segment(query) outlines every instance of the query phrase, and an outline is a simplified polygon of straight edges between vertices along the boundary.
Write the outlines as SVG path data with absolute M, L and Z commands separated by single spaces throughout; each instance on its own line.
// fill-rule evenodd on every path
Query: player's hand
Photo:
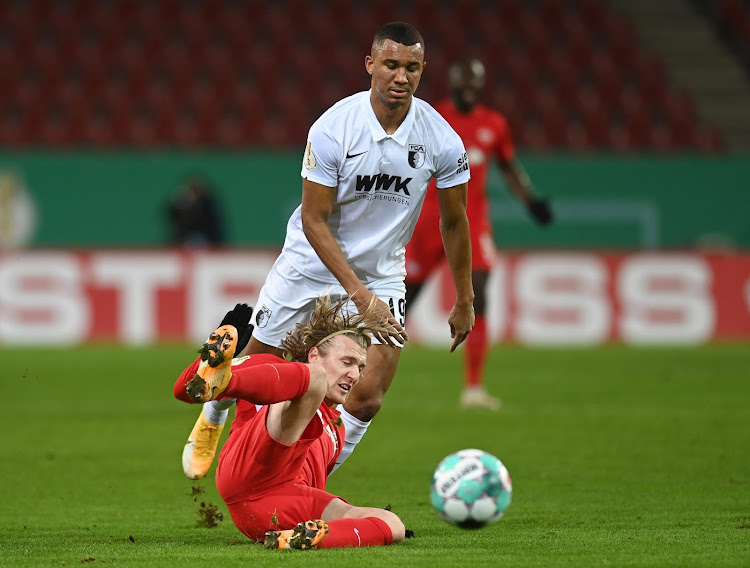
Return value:
M 377 298 L 368 323 L 378 324 L 386 328 L 387 332 L 372 334 L 382 343 L 396 348 L 396 342 L 401 345 L 405 344 L 409 339 L 406 332 L 390 310 L 388 305 L 382 300 Z M 368 309 L 372 296 L 365 303 L 363 300 L 355 301 L 358 310 L 361 314 Z
M 450 350 L 452 352 L 463 342 L 474 327 L 475 319 L 475 314 L 472 302 L 467 304 L 455 304 L 451 311 L 448 320 L 453 340 Z
M 547 225 L 553 221 L 554 217 L 550 207 L 548 199 L 543 198 L 533 197 L 527 203 L 527 209 L 536 222 L 541 225 Z
M 223 325 L 232 325 L 238 330 L 238 340 L 235 352 L 237 356 L 242 352 L 249 342 L 254 327 L 250 322 L 254 309 L 246 304 L 236 304 L 235 307 L 226 314 L 219 327 Z

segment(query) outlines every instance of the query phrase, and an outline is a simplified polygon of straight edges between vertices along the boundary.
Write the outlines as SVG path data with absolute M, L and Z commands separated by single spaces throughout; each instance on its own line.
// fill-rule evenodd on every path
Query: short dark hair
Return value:
M 376 33 L 373 39 L 372 46 L 372 50 L 381 49 L 386 40 L 391 40 L 397 43 L 407 46 L 411 46 L 420 43 L 424 51 L 425 44 L 423 37 L 415 27 L 405 22 L 391 22 L 380 28 Z

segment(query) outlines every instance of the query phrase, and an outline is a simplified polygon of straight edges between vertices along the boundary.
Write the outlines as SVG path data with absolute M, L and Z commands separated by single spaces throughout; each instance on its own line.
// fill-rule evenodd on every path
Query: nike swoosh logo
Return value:
M 346 156 L 347 159 L 355 157 L 363 154 L 368 152 L 369 151 L 365 151 L 363 152 L 358 153 L 354 154 L 351 154 L 347 153 Z

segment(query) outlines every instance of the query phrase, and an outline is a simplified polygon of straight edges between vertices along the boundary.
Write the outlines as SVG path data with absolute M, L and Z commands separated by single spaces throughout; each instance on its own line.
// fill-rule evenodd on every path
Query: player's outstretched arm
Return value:
M 453 341 L 450 349 L 451 353 L 468 335 L 474 325 L 474 309 L 473 305 L 474 295 L 471 274 L 472 259 L 469 222 L 466 213 L 466 208 L 468 187 L 466 183 L 453 187 L 438 190 L 441 220 L 440 227 L 445 253 L 452 275 L 456 292 L 456 302 L 449 316 L 449 324 Z
M 537 223 L 541 225 L 547 225 L 553 221 L 553 214 L 547 199 L 539 197 L 534 194 L 530 179 L 518 160 L 512 159 L 511 161 L 500 164 L 507 185 L 512 192 L 526 207 L 528 212 Z
M 365 287 L 350 267 L 340 247 L 332 235 L 328 222 L 333 209 L 336 192 L 336 188 L 324 186 L 303 178 L 302 210 L 301 208 L 303 229 L 308 240 L 323 263 L 337 279 L 355 304 L 361 314 L 369 307 L 373 295 Z M 373 322 L 387 321 L 388 334 L 378 334 L 378 339 L 393 346 L 395 340 L 402 344 L 408 340 L 406 332 L 390 311 L 388 305 L 381 300 L 377 300 L 377 306 L 373 313 Z

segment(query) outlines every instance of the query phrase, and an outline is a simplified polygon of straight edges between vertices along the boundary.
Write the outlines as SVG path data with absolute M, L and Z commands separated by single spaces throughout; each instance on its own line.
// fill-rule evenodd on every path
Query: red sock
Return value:
M 318 548 L 329 548 L 375 546 L 388 545 L 393 542 L 393 536 L 389 526 L 382 520 L 374 517 L 366 518 L 350 518 L 334 520 L 329 522 L 329 534 L 319 543 Z
M 299 398 L 308 391 L 310 376 L 308 368 L 303 363 L 279 361 L 250 366 L 239 365 L 232 368 L 232 376 L 227 387 L 220 398 L 237 398 L 257 404 L 271 404 Z
M 200 358 L 196 358 L 194 362 L 182 372 L 174 384 L 173 391 L 174 396 L 181 401 L 194 404 L 195 402 L 187 396 L 186 385 L 192 378 L 196 372 L 201 362 Z
M 303 363 L 284 362 L 277 359 L 277 361 L 255 365 L 239 365 L 232 367 L 232 376 L 227 387 L 219 398 L 237 398 L 257 404 L 270 404 L 299 398 L 307 391 L 309 384 L 309 371 Z M 180 400 L 190 403 L 195 403 L 187 396 L 186 386 L 196 373 L 201 362 L 199 358 L 181 373 L 174 386 L 174 396 Z
M 477 315 L 475 319 L 475 323 L 474 327 L 466 340 L 466 345 L 464 357 L 465 363 L 465 385 L 469 387 L 475 387 L 482 384 L 483 376 L 488 350 L 488 335 L 487 330 L 486 317 L 482 315 Z

